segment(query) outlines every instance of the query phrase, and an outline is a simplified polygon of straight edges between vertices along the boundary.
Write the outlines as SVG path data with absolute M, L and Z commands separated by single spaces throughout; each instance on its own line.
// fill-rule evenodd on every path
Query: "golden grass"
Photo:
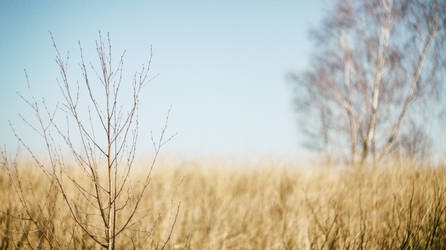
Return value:
M 256 167 L 245 167 L 240 163 L 227 168 L 218 167 L 207 161 L 185 164 L 180 161 L 170 166 L 164 161 L 153 174 L 153 181 L 144 201 L 141 220 L 118 239 L 118 249 L 138 249 L 159 248 L 168 236 L 174 219 L 177 203 L 182 203 L 168 248 L 172 249 L 371 249 L 446 249 L 446 168 L 418 167 L 412 166 L 369 169 L 358 171 L 330 168 L 314 168 L 306 170 L 289 167 L 276 167 L 273 162 Z M 31 188 L 27 196 L 40 225 L 46 225 L 52 237 L 45 239 L 32 222 L 19 218 L 26 217 L 4 171 L 0 176 L 0 248 L 27 248 L 28 241 L 35 247 L 40 243 L 42 248 L 49 248 L 51 239 L 60 242 L 63 248 L 76 249 L 93 249 L 98 247 L 74 225 L 62 201 L 55 191 L 46 200 L 47 184 L 41 175 L 22 166 L 22 182 Z M 92 217 L 85 216 L 85 222 L 95 223 Z M 133 177 L 132 182 L 137 183 L 138 177 Z

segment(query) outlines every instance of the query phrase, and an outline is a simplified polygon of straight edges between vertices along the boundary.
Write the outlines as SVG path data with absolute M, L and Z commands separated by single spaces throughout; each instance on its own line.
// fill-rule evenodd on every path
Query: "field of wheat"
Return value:
M 208 161 L 174 161 L 162 160 L 153 173 L 150 188 L 144 198 L 138 220 L 117 239 L 117 249 L 160 249 L 166 241 L 165 249 L 446 249 L 446 169 L 441 167 L 423 166 L 408 164 L 401 166 L 366 168 L 359 170 L 335 167 L 305 167 L 272 161 L 255 163 L 231 162 L 222 165 Z M 70 216 L 60 194 L 40 172 L 24 164 L 16 168 L 25 194 L 18 195 L 6 171 L 2 168 L 0 178 L 0 249 L 17 249 L 28 248 L 99 249 L 95 242 L 82 232 Z M 84 213 L 84 223 L 95 225 L 94 214 Z M 88 211 L 88 205 L 80 203 L 75 209 Z M 131 177 L 133 183 L 138 184 L 138 175 Z M 25 213 L 24 204 L 28 206 L 29 213 Z

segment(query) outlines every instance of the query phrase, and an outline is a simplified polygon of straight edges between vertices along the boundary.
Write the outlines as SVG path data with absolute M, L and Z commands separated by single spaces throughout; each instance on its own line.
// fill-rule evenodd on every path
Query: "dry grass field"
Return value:
M 124 234 L 119 235 L 117 249 L 158 249 L 169 238 L 166 249 L 446 249 L 446 168 L 407 165 L 358 170 L 325 167 L 301 168 L 276 164 L 272 161 L 267 163 L 247 166 L 240 162 L 225 168 L 209 161 L 173 162 L 163 159 L 152 175 L 151 186 L 144 199 L 139 218 Z M 0 179 L 0 249 L 52 248 L 73 249 L 100 249 L 74 224 L 56 188 L 49 191 L 50 182 L 37 172 L 25 166 L 19 166 L 26 204 L 32 208 L 31 216 L 26 214 L 6 172 L 2 168 Z M 88 204 L 79 203 L 78 210 L 86 212 L 83 218 L 87 224 L 95 225 L 95 214 L 88 214 Z M 136 189 L 138 182 L 138 175 L 131 177 Z M 170 232 L 175 221 L 173 229 L 169 240 Z

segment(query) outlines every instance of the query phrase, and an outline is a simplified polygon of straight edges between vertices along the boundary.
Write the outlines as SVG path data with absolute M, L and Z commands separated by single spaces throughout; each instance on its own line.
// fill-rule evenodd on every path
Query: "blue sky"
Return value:
M 28 131 L 22 130 L 17 113 L 29 114 L 26 107 L 16 95 L 16 91 L 25 92 L 25 80 L 23 69 L 28 71 L 36 95 L 51 98 L 59 95 L 56 81 L 57 69 L 48 31 L 52 32 L 61 51 L 71 53 L 71 68 L 77 68 L 79 56 L 77 45 L 78 39 L 82 42 L 87 58 L 94 62 L 94 45 L 98 31 L 109 32 L 116 58 L 123 49 L 127 50 L 125 69 L 131 75 L 145 59 L 151 45 L 154 53 L 152 72 L 160 75 L 143 91 L 143 100 L 140 114 L 142 127 L 141 133 L 142 147 L 149 147 L 149 130 L 159 131 L 168 108 L 172 104 L 172 112 L 168 130 L 179 135 L 163 150 L 191 155 L 264 153 L 298 155 L 303 154 L 291 104 L 291 88 L 286 79 L 286 73 L 305 69 L 312 48 L 308 38 L 308 30 L 319 22 L 324 12 L 323 1 L 89 1 L 21 1 L 3 0 L 0 9 L 1 38 L 0 51 L 2 58 L 0 62 L 0 142 L 11 149 L 15 147 L 16 142 L 7 122 L 12 121 L 23 135 L 30 140 L 37 139 Z

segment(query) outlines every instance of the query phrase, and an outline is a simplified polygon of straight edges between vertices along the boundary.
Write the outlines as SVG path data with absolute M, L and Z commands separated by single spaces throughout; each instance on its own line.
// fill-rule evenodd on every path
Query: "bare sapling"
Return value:
M 83 48 L 79 42 L 80 61 L 79 66 L 81 78 L 74 82 L 69 73 L 69 56 L 63 56 L 56 44 L 54 37 L 50 32 L 52 44 L 55 50 L 59 76 L 57 80 L 63 100 L 53 108 L 44 98 L 36 98 L 32 93 L 30 99 L 18 94 L 31 109 L 37 122 L 33 122 L 28 117 L 20 116 L 23 122 L 40 137 L 45 149 L 45 159 L 26 142 L 11 123 L 11 128 L 19 143 L 31 156 L 34 163 L 51 182 L 50 189 L 55 187 L 63 202 L 64 206 L 79 229 L 96 243 L 104 248 L 115 249 L 119 238 L 128 230 L 134 230 L 145 209 L 141 208 L 143 197 L 148 191 L 151 180 L 151 175 L 162 147 L 171 140 L 172 136 L 165 136 L 170 112 L 170 107 L 158 139 L 151 138 L 154 149 L 153 158 L 143 170 L 144 175 L 138 175 L 138 183 L 129 182 L 130 177 L 135 171 L 135 159 L 137 148 L 139 121 L 138 115 L 142 90 L 154 77 L 151 73 L 152 51 L 151 49 L 147 60 L 133 76 L 129 85 L 123 72 L 125 51 L 121 53 L 117 60 L 112 60 L 112 47 L 109 35 L 104 39 L 100 31 L 96 44 L 96 50 L 99 67 L 85 61 Z M 15 174 L 15 167 L 8 167 L 10 179 L 14 181 L 19 197 L 24 197 L 20 182 L 20 176 Z M 28 75 L 25 70 L 28 90 L 32 91 Z M 27 210 L 27 201 L 23 198 L 21 202 L 23 209 Z M 179 211 L 178 205 L 172 226 L 172 230 Z M 171 236 L 170 234 L 161 247 L 166 246 Z M 53 241 L 60 245 L 50 247 L 61 248 L 63 243 Z

